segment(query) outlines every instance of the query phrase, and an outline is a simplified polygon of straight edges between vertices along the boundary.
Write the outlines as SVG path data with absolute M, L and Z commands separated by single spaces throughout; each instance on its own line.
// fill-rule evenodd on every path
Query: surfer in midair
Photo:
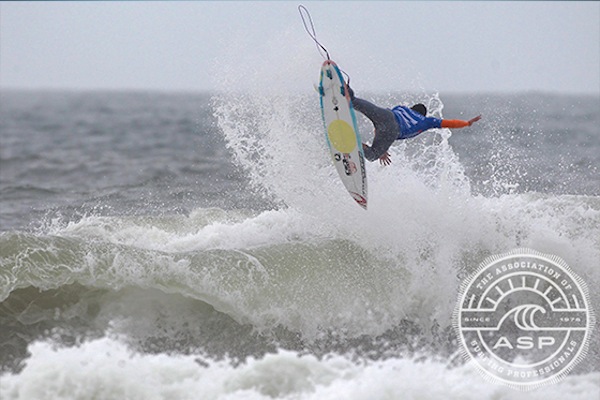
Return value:
M 389 109 L 377 106 L 367 101 L 354 96 L 353 90 L 348 86 L 349 92 L 354 109 L 360 112 L 370 119 L 374 126 L 375 136 L 371 146 L 362 143 L 366 160 L 373 161 L 379 159 L 382 165 L 391 165 L 391 159 L 388 150 L 395 140 L 401 140 L 414 137 L 427 130 L 437 128 L 462 128 L 467 127 L 480 120 L 482 116 L 478 116 L 467 121 L 442 119 L 427 116 L 427 108 L 422 104 L 417 104 L 411 107 L 399 106 Z

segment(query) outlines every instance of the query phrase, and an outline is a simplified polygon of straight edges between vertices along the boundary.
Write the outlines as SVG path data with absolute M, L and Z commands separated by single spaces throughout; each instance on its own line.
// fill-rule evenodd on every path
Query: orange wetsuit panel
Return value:
M 450 120 L 444 119 L 443 121 L 442 119 L 441 127 L 444 128 L 463 128 L 469 126 L 469 122 L 468 121 L 458 120 Z

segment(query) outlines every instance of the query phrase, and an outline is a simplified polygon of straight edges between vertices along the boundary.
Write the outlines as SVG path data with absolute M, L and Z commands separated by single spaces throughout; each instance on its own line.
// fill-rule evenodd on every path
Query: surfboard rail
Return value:
M 365 159 L 355 114 L 350 97 L 348 88 L 343 78 L 341 71 L 335 62 L 329 59 L 322 64 L 318 90 L 320 97 L 320 103 L 326 138 L 334 165 L 346 189 L 354 200 L 363 208 L 367 210 L 368 200 L 367 179 L 365 163 Z

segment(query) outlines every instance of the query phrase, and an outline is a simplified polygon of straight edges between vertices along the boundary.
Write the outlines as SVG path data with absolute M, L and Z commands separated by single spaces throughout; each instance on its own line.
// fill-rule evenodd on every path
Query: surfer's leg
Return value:
M 374 161 L 383 155 L 389 148 L 397 138 L 399 134 L 398 124 L 394 115 L 391 110 L 379 107 L 365 100 L 355 97 L 352 100 L 353 107 L 370 119 L 374 126 L 376 134 L 372 146 L 364 148 L 365 157 L 370 161 Z
M 377 106 L 365 100 L 361 99 L 355 96 L 352 100 L 352 105 L 354 109 L 360 112 L 368 118 L 369 118 L 377 130 L 379 124 L 389 119 L 389 114 L 393 114 L 390 110 L 383 108 Z

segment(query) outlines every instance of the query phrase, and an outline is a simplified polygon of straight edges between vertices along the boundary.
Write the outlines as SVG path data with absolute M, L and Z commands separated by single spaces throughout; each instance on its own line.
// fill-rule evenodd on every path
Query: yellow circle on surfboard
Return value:
M 339 119 L 331 122 L 328 127 L 328 136 L 331 144 L 336 150 L 342 153 L 351 153 L 356 147 L 356 136 L 353 128 L 344 120 Z

